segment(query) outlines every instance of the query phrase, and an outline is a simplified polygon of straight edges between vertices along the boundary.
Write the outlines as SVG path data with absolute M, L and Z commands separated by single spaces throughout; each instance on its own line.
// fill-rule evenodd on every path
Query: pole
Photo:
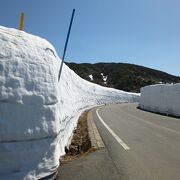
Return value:
M 24 26 L 24 13 L 22 11 L 21 16 L 20 23 L 19 30 L 22 31 Z
M 61 63 L 58 77 L 58 82 L 60 79 L 60 78 L 62 70 L 63 65 L 66 52 L 67 47 L 70 34 L 72 25 L 75 12 L 75 9 L 73 9 L 73 10 L 70 23 L 68 32 L 65 44 L 63 54 Z

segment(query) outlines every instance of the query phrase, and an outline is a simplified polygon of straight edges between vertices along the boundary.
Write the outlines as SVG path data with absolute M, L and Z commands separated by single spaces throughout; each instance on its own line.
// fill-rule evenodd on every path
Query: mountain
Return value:
M 65 63 L 80 76 L 84 79 L 99 84 L 103 86 L 110 87 L 114 88 L 131 92 L 140 92 L 140 88 L 144 86 L 149 85 L 161 83 L 180 83 L 180 77 L 179 77 L 160 71 L 137 65 L 124 63 L 99 63 L 93 64 L 85 63 L 79 64 L 73 63 L 69 63 Z

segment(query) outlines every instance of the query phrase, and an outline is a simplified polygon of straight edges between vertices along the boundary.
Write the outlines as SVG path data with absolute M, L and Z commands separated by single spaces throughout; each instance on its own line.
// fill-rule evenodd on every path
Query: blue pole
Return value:
M 60 67 L 58 78 L 58 82 L 60 79 L 60 78 L 62 70 L 63 65 L 66 52 L 67 47 L 70 34 L 72 25 L 75 12 L 75 9 L 73 9 L 73 10 L 70 23 L 68 32 L 65 44 L 63 53 L 62 60 Z

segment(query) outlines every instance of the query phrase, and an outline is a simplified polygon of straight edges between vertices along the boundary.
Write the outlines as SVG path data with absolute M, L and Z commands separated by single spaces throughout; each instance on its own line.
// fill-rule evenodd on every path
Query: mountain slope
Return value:
M 148 85 L 150 85 L 160 83 L 176 83 L 180 82 L 180 77 L 174 76 L 164 72 L 137 65 L 122 63 L 100 63 L 92 64 L 84 63 L 80 64 L 72 63 L 65 63 L 80 76 L 85 79 L 92 82 L 105 86 L 132 92 L 139 92 L 141 87 Z

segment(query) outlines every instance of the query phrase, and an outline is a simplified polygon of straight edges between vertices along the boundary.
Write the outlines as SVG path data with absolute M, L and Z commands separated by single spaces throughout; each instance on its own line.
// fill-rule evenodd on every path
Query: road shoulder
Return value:
M 93 108 L 95 109 L 90 110 L 87 117 L 88 129 L 88 133 L 90 137 L 90 140 L 92 144 L 92 148 L 96 149 L 97 150 L 85 156 L 82 156 L 75 160 L 61 166 L 60 166 L 58 175 L 55 180 L 93 180 L 91 179 L 97 180 L 101 179 L 110 180 L 119 180 L 120 178 L 117 170 L 104 144 L 96 126 L 93 119 L 92 112 L 97 108 Z
M 98 149 L 102 148 L 106 147 L 105 146 L 101 137 L 94 121 L 92 116 L 92 112 L 97 108 L 92 108 L 94 109 L 90 110 L 87 117 L 88 131 L 89 136 L 91 143 L 92 148 Z

